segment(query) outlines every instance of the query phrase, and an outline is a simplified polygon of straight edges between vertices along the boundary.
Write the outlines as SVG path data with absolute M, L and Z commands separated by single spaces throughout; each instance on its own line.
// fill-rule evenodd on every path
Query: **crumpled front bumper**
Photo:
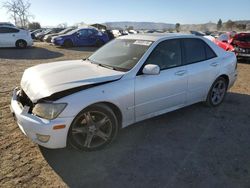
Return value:
M 30 113 L 29 112 L 29 106 L 23 106 L 19 100 L 18 101 L 18 96 L 20 91 L 16 88 L 13 92 L 13 95 L 11 100 L 11 104 L 10 108 L 12 113 L 16 120 L 18 125 L 22 132 L 34 142 L 42 146 L 49 148 L 61 148 L 66 147 L 68 130 L 73 119 L 74 118 L 57 118 L 53 120 L 47 120 L 36 116 Z M 52 128 L 56 125 L 66 125 L 64 129 L 57 129 L 55 130 Z M 45 136 L 43 137 L 50 138 L 46 142 L 39 140 L 40 136 Z

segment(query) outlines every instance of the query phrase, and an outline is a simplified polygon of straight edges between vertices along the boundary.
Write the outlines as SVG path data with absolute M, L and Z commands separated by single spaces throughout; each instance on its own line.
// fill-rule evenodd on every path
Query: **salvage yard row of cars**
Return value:
M 138 32 L 130 29 L 129 31 L 111 30 L 102 31 L 93 27 L 81 28 L 72 27 L 66 28 L 37 29 L 31 32 L 26 30 L 15 27 L 13 24 L 0 22 L 0 47 L 10 47 L 25 48 L 33 45 L 33 40 L 37 40 L 52 43 L 57 46 L 71 47 L 84 46 L 95 46 L 99 47 L 105 44 L 116 37 L 124 35 L 136 34 Z M 191 33 L 197 36 L 202 36 L 207 38 L 212 41 L 217 45 L 227 51 L 235 52 L 236 56 L 239 58 L 250 58 L 250 33 L 245 33 L 227 32 L 215 37 L 211 35 L 205 35 L 204 33 L 195 31 L 191 31 Z M 158 31 L 148 30 L 148 33 L 160 32 Z

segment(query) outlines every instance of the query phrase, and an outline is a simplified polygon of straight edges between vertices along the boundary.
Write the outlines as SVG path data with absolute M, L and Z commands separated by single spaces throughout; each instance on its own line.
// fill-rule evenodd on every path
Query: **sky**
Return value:
M 42 26 L 56 26 L 62 23 L 66 23 L 70 25 L 81 22 L 89 24 L 96 23 L 100 23 L 118 21 L 139 21 L 160 22 L 169 23 L 194 24 L 211 22 L 217 22 L 220 17 L 223 22 L 229 20 L 250 20 L 250 0 L 239 0 L 235 1 L 227 0 L 127 0 L 123 1 L 117 0 L 106 0 L 108 1 L 99 0 L 29 0 L 31 4 L 30 13 L 35 17 L 30 21 L 36 21 L 40 22 Z M 11 21 L 5 9 L 1 8 L 0 9 L 0 21 Z M 0 8 L 4 1 L 8 0 L 0 0 Z

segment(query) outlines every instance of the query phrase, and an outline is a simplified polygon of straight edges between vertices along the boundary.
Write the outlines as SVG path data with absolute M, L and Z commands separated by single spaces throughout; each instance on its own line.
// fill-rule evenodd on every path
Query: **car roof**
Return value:
M 124 39 L 139 40 L 158 41 L 157 40 L 165 38 L 186 37 L 193 37 L 195 36 L 191 34 L 175 33 L 147 33 L 145 34 L 137 34 L 127 35 L 119 37 L 120 39 Z
M 12 25 L 7 25 L 1 24 L 0 27 L 4 27 L 11 28 L 18 29 L 18 28 Z

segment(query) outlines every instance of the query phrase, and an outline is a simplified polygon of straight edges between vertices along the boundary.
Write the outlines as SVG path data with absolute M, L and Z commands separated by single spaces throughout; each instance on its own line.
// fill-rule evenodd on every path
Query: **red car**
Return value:
M 226 33 L 221 35 L 220 35 L 218 39 L 219 41 L 227 44 L 233 46 L 235 52 L 238 58 L 250 58 L 250 33 L 237 33 L 239 34 L 233 33 Z
M 234 47 L 235 49 L 236 54 L 237 52 L 237 57 L 246 58 L 250 58 L 250 33 L 238 33 L 240 34 L 236 34 L 233 39 L 231 43 Z

